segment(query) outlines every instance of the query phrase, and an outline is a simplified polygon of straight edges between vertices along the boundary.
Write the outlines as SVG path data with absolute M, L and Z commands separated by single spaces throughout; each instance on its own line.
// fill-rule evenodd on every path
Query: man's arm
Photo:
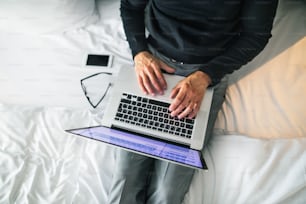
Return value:
M 137 77 L 138 83 L 140 87 L 144 93 L 149 94 L 155 95 L 155 93 L 163 94 L 164 90 L 167 88 L 167 84 L 162 73 L 161 69 L 162 69 L 168 72 L 173 73 L 175 70 L 168 66 L 160 60 L 155 57 L 149 52 L 145 34 L 145 23 L 144 21 L 145 11 L 148 1 L 146 0 L 121 0 L 121 6 L 120 10 L 125 32 L 133 57 L 135 64 L 135 70 Z
M 129 45 L 132 51 L 133 58 L 138 53 L 142 51 L 146 51 L 149 49 L 148 48 L 145 35 L 144 11 L 147 4 L 148 0 L 121 0 L 121 8 L 120 6 L 121 16 L 126 36 L 129 43 Z
M 231 73 L 235 70 L 239 68 L 250 61 L 262 51 L 268 42 L 269 38 L 272 36 L 271 33 L 274 18 L 276 11 L 278 0 L 247 0 L 242 4 L 244 4 L 241 10 L 240 28 L 241 28 L 240 34 L 238 38 L 223 54 L 216 57 L 209 62 L 205 67 L 201 67 L 200 70 L 208 74 L 212 81 L 212 85 L 216 84 L 221 80 L 224 75 Z

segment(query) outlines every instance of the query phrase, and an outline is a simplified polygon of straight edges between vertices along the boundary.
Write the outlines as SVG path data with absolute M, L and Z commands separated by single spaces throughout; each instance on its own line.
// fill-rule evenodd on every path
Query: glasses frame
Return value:
M 84 94 L 86 98 L 89 103 L 93 108 L 97 108 L 101 102 L 102 102 L 109 90 L 112 84 L 109 81 L 108 88 L 107 86 L 106 90 L 103 95 L 99 100 L 96 105 L 93 104 L 90 99 L 87 95 L 87 91 L 85 85 L 84 87 L 83 81 L 84 81 L 91 78 L 101 74 L 112 75 L 112 73 L 106 72 L 98 72 L 100 73 L 96 73 L 92 75 L 86 77 L 80 80 L 81 86 Z

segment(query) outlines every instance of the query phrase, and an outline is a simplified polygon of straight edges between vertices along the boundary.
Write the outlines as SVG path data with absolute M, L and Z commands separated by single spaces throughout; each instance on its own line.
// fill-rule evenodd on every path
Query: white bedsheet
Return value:
M 64 108 L 43 108 L 23 107 L 11 105 L 1 105 L 1 151 L 0 203 L 105 203 L 115 158 L 114 149 L 104 144 L 81 138 L 65 133 L 64 129 L 69 128 L 95 125 L 99 124 L 100 116 L 98 112 L 79 110 L 71 110 Z M 185 203 L 191 204 L 198 203 L 261 203 L 304 203 L 306 187 L 306 139 L 289 139 L 269 140 L 249 138 L 244 136 L 224 135 L 222 136 L 215 136 L 205 152 L 205 158 L 209 168 L 209 172 L 200 171 L 196 173 L 189 192 L 186 196 Z
M 66 133 L 65 129 L 96 125 L 100 124 L 107 97 L 97 109 L 92 109 L 83 94 L 80 84 L 80 79 L 100 71 L 117 72 L 121 66 L 132 66 L 129 49 L 124 36 L 118 12 L 119 1 L 108 0 L 100 3 L 102 21 L 97 24 L 60 35 L 35 36 L 31 35 L 8 35 L 0 34 L 0 203 L 89 203 L 105 203 L 114 165 L 115 155 L 112 147 Z M 210 172 L 197 172 L 184 202 L 186 204 L 242 203 L 257 204 L 289 203 L 298 204 L 306 203 L 306 137 L 303 127 L 285 139 L 283 135 L 277 136 L 283 129 L 275 123 L 273 130 L 267 129 L 266 136 L 260 131 L 249 129 L 251 123 L 255 121 L 254 114 L 241 112 L 239 108 L 246 108 L 242 102 L 250 95 L 243 90 L 236 95 L 235 89 L 245 86 L 248 75 L 238 72 L 232 76 L 232 84 L 227 94 L 226 103 L 222 109 L 216 126 L 218 130 L 205 151 L 205 156 Z M 83 67 L 84 55 L 89 52 L 99 52 L 112 53 L 115 57 L 112 69 L 103 68 L 90 69 Z M 262 57 L 279 56 L 279 49 L 270 48 L 255 63 L 262 63 Z M 296 49 L 283 49 L 282 60 L 291 59 L 292 55 L 297 53 Z M 285 48 L 300 42 L 306 34 L 299 32 Z M 284 105 L 265 96 L 266 104 L 276 103 L 281 111 Z M 276 45 L 285 41 L 282 34 L 272 42 Z M 285 17 L 280 23 L 293 23 L 298 20 Z M 301 112 L 298 123 L 305 119 L 305 113 Z M 258 77 L 260 68 L 251 72 Z M 254 88 L 256 81 L 247 85 Z M 264 67 L 261 72 L 274 68 Z M 269 133 L 273 133 L 273 139 L 269 138 Z M 289 117 L 286 111 L 281 114 Z M 304 43 L 299 49 L 306 48 Z M 275 90 L 273 86 L 266 89 Z M 300 66 L 306 65 L 299 61 Z M 258 112 L 258 117 L 264 113 Z M 258 105 L 258 100 L 253 104 Z

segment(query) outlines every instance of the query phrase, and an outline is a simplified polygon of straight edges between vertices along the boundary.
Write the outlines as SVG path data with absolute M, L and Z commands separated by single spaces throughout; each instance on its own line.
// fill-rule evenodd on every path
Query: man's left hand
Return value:
M 201 71 L 196 71 L 178 83 L 173 89 L 171 93 L 171 98 L 174 99 L 171 104 L 169 108 L 172 117 L 177 117 L 180 119 L 186 117 L 190 118 L 194 118 L 198 112 L 203 98 L 205 94 L 205 92 L 211 81 L 210 77 L 205 73 Z

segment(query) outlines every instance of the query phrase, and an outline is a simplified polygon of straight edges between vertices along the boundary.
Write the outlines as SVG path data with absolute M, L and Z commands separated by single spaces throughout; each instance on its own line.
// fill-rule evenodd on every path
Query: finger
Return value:
M 175 88 L 178 89 L 173 91 L 176 92 L 174 99 L 169 107 L 169 109 L 171 112 L 177 109 L 181 103 L 182 103 L 185 99 L 187 103 L 189 100 L 188 98 L 184 98 L 188 95 L 187 94 L 186 90 L 182 87 Z
M 189 113 L 190 115 L 193 111 L 193 105 L 189 105 L 184 109 L 185 110 L 181 112 L 178 116 L 179 119 L 185 118 L 185 117 L 189 116 Z
M 179 104 L 180 105 L 176 107 L 178 108 L 176 108 L 171 112 L 171 116 L 173 117 L 178 116 L 183 112 L 184 112 L 187 107 L 189 106 L 190 102 L 188 98 L 186 96 L 185 99 Z
M 172 89 L 172 90 L 170 94 L 170 98 L 173 99 L 176 97 L 180 89 L 180 87 L 176 86 Z
M 148 94 L 148 92 L 144 85 L 144 83 L 142 77 L 138 74 L 137 73 L 137 78 L 139 86 L 144 93 L 147 94 Z
M 160 60 L 161 68 L 162 69 L 168 73 L 174 73 L 175 71 L 175 69 L 167 65 L 167 64 Z
M 152 87 L 152 82 L 150 78 L 144 73 L 145 74 L 141 74 L 143 75 L 141 76 L 144 88 L 146 91 L 148 93 L 152 95 L 155 95 L 155 91 L 153 85 Z
M 166 89 L 167 88 L 167 84 L 163 74 L 162 73 L 158 65 L 157 67 L 157 64 L 153 63 L 152 63 L 152 66 L 154 70 L 154 73 L 162 90 L 162 91 Z
M 180 93 L 178 93 L 178 94 L 174 100 L 171 104 L 170 106 L 175 103 L 176 107 L 175 108 L 171 107 L 168 108 L 171 108 L 171 114 L 173 117 L 178 115 L 189 105 L 190 101 L 190 100 L 186 94 L 179 96 Z M 179 102 L 177 103 L 175 102 L 176 98 L 177 98 L 180 97 L 182 98 L 178 99 Z
M 158 78 L 155 73 L 156 72 L 152 69 L 146 69 L 145 72 L 146 70 L 145 74 L 150 83 L 150 91 L 151 89 L 154 94 L 155 92 L 155 90 L 160 93 L 163 93 L 163 89 L 161 84 L 159 82 Z
M 200 107 L 196 102 L 193 107 L 193 109 L 191 113 L 189 113 L 188 118 L 191 119 L 195 118 L 200 108 Z

